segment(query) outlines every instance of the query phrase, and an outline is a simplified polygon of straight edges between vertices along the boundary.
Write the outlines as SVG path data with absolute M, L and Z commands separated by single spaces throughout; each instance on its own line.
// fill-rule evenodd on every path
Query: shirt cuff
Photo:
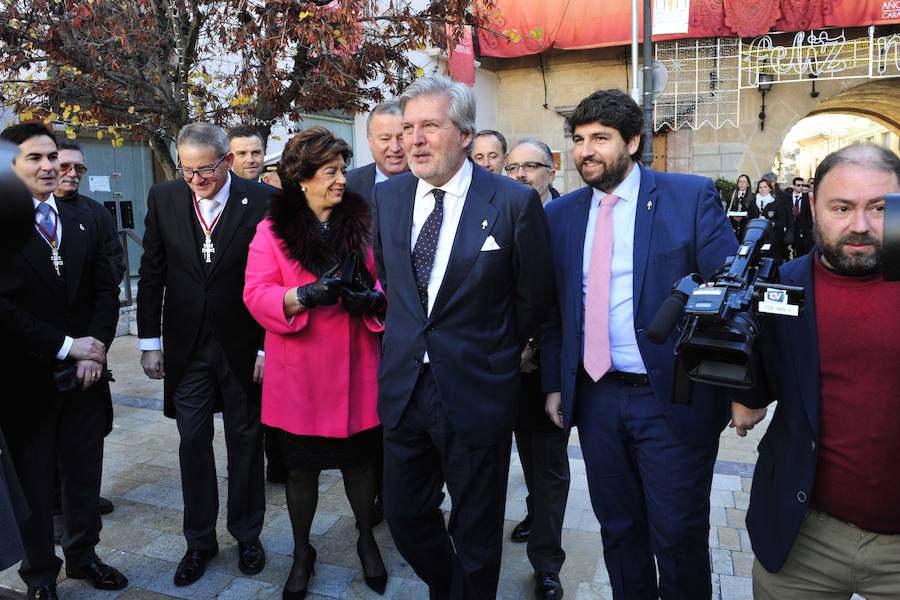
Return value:
M 57 360 L 65 360 L 69 353 L 74 341 L 72 337 L 66 335 L 63 342 L 56 356 Z
M 258 350 L 257 355 L 259 357 L 265 357 L 265 351 L 261 350 Z
M 138 349 L 141 351 L 156 351 L 161 350 L 161 343 L 160 338 L 139 338 L 138 345 Z

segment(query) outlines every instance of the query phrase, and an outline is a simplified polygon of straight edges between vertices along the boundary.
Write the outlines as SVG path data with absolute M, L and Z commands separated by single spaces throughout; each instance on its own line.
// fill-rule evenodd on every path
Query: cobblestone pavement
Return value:
M 61 579 L 58 590 L 69 600 L 84 598 L 142 600 L 171 598 L 278 599 L 291 562 L 292 542 L 283 486 L 266 484 L 267 511 L 262 539 L 269 559 L 266 568 L 254 578 L 242 575 L 237 568 L 236 545 L 225 529 L 225 452 L 221 418 L 216 420 L 215 451 L 218 471 L 221 512 L 218 527 L 220 553 L 213 559 L 205 576 L 191 587 L 177 588 L 171 582 L 175 567 L 186 547 L 180 531 L 183 510 L 177 452 L 178 438 L 175 423 L 161 413 L 162 383 L 147 379 L 141 371 L 135 337 L 121 337 L 112 347 L 109 363 L 117 381 L 112 385 L 115 411 L 114 431 L 106 438 L 102 494 L 114 501 L 115 511 L 104 518 L 98 555 L 130 577 L 130 587 L 120 592 L 99 592 L 79 581 Z M 711 495 L 710 536 L 715 600 L 750 600 L 752 553 L 744 522 L 758 441 L 769 418 L 743 440 L 727 428 L 722 435 Z M 327 471 L 321 475 L 318 512 L 313 525 L 313 544 L 319 552 L 316 573 L 310 583 L 310 598 L 380 598 L 365 586 L 355 550 L 355 524 L 337 472 Z M 560 575 L 568 598 L 587 600 L 612 598 L 602 552 L 599 526 L 591 509 L 577 433 L 573 431 L 569 448 L 572 482 L 564 523 L 563 544 L 568 556 Z M 518 456 L 513 451 L 506 509 L 506 534 L 498 599 L 533 598 L 532 571 L 523 545 L 509 542 L 508 534 L 525 513 L 526 488 Z M 386 524 L 375 529 L 390 578 L 385 598 L 425 600 L 428 592 L 395 548 Z M 0 573 L 0 589 L 24 591 L 14 568 Z

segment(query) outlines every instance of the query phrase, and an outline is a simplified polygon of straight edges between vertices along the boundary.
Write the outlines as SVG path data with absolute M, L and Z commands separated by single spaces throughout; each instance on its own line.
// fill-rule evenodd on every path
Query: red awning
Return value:
M 508 58 L 536 54 L 552 47 L 570 50 L 631 44 L 631 0 L 538 0 L 495 0 L 495 6 L 487 17 L 489 22 L 478 32 L 481 55 Z M 690 0 L 687 33 L 654 36 L 654 41 L 685 38 L 726 37 L 755 37 L 773 31 L 793 32 L 828 27 L 851 27 L 900 23 L 900 0 Z M 643 0 L 639 0 L 639 10 L 641 20 Z

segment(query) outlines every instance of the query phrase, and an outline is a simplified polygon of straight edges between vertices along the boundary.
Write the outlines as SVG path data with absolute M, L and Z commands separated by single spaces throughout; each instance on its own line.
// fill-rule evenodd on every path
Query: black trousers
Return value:
M 528 513 L 533 521 L 527 545 L 527 554 L 534 570 L 558 574 L 566 557 L 561 545 L 562 529 L 570 482 L 570 471 L 567 451 L 569 430 L 559 429 L 548 431 L 521 425 L 515 429 L 517 449 L 522 465 L 528 491 L 526 501 Z
M 247 393 L 231 370 L 219 343 L 210 335 L 204 335 L 195 345 L 190 362 L 173 395 L 177 426 L 180 436 L 179 455 L 184 503 L 183 530 L 189 549 L 210 550 L 218 547 L 215 529 L 219 507 L 218 490 L 213 449 L 213 417 L 218 396 L 223 400 L 223 415 L 228 465 L 227 529 L 238 542 L 252 541 L 258 537 L 262 528 L 265 510 L 263 440 L 259 404 L 248 400 Z
M 107 420 L 106 404 L 103 396 L 89 392 L 74 391 L 66 393 L 52 392 L 34 401 L 41 408 L 30 412 L 27 422 L 4 421 L 4 431 L 31 515 L 19 525 L 26 556 L 18 572 L 27 586 L 34 587 L 56 583 L 62 562 L 55 554 L 53 531 L 53 490 L 58 479 L 61 489 L 61 501 L 66 527 L 63 543 L 63 550 L 67 563 L 74 567 L 84 566 L 95 559 L 94 548 L 99 541 L 101 526 L 98 503 L 100 489 L 104 434 Z
M 507 479 L 511 444 L 511 435 L 501 444 L 475 448 L 464 445 L 449 423 L 432 373 L 427 367 L 419 377 L 410 402 L 396 428 L 384 430 L 384 504 L 385 516 L 398 549 L 417 574 L 429 586 L 431 599 L 475 600 L 495 598 L 499 577 Z M 440 506 L 445 481 L 452 501 L 452 511 L 446 528 Z

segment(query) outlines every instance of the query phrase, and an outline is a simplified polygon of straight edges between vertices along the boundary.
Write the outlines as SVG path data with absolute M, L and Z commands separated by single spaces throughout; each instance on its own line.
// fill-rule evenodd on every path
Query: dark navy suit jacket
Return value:
M 388 430 L 397 427 L 421 371 L 423 355 L 427 350 L 436 383 L 451 426 L 467 446 L 483 446 L 501 443 L 511 432 L 520 406 L 520 354 L 527 340 L 535 333 L 552 299 L 552 278 L 548 231 L 543 208 L 536 191 L 509 178 L 496 176 L 474 164 L 473 173 L 445 275 L 430 315 L 426 314 L 418 296 L 411 259 L 411 235 L 417 178 L 409 173 L 397 175 L 375 187 L 374 244 L 378 275 L 388 299 L 382 358 L 379 371 L 379 417 Z M 489 235 L 493 237 L 500 249 L 481 250 Z
M 641 167 L 641 180 L 635 220 L 633 270 L 633 308 L 636 339 L 655 394 L 666 403 L 670 423 L 686 442 L 697 445 L 715 443 L 729 416 L 729 405 L 723 393 L 703 384 L 694 384 L 691 405 L 671 404 L 676 362 L 673 355 L 677 331 L 662 345 L 651 344 L 647 336 L 647 329 L 676 280 L 695 271 L 708 279 L 737 248 L 737 240 L 719 204 L 718 194 L 711 180 L 691 175 L 659 173 Z M 582 285 L 583 248 L 593 188 L 586 186 L 550 202 L 545 208 L 551 232 L 557 304 L 542 334 L 541 356 L 545 392 L 561 391 L 565 426 L 572 426 L 576 377 L 582 361 L 583 302 Z
M 346 188 L 350 191 L 364 198 L 370 203 L 372 202 L 373 190 L 375 183 L 376 167 L 376 163 L 372 163 L 348 171 L 346 175 Z
M 739 394 L 736 399 L 749 406 L 762 407 L 778 398 L 776 412 L 758 448 L 759 454 L 753 480 L 750 505 L 746 520 L 755 555 L 766 570 L 776 572 L 784 565 L 809 506 L 817 463 L 817 448 L 820 437 L 820 372 L 813 276 L 814 251 L 786 264 L 779 269 L 781 283 L 806 288 L 804 313 L 798 318 L 761 315 L 756 355 L 763 369 L 756 372 L 756 386 L 751 392 Z

